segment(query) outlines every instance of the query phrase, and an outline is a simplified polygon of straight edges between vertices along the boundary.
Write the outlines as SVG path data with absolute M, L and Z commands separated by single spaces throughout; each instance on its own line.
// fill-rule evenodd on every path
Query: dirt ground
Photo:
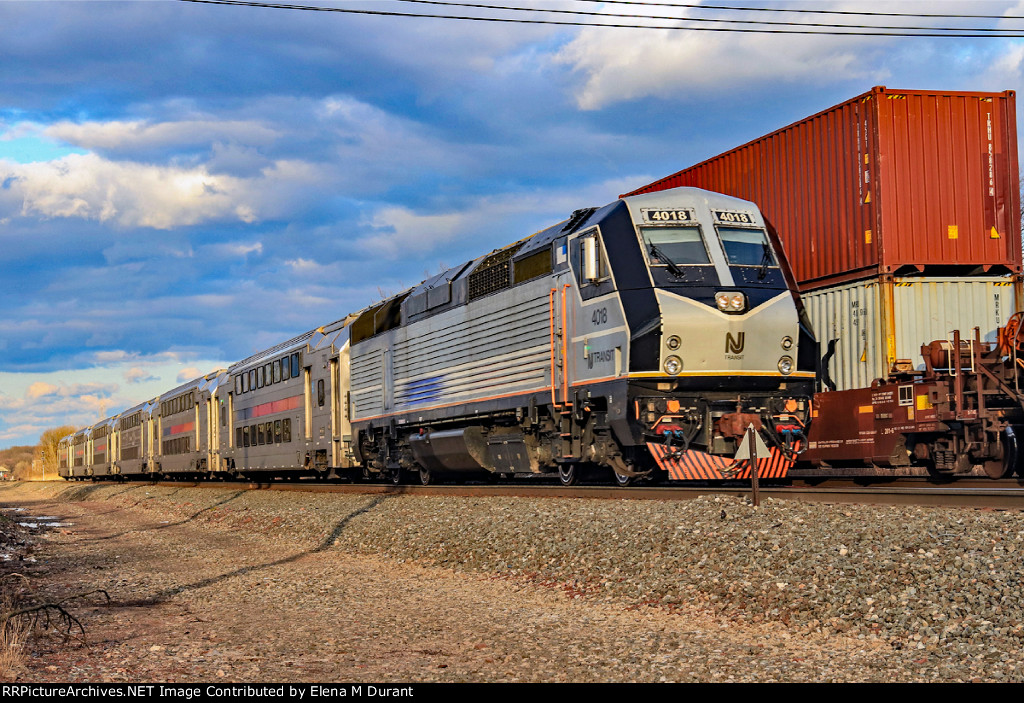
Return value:
M 11 679 L 24 682 L 181 682 L 742 681 L 892 680 L 877 645 L 835 636 L 796 637 L 780 625 L 731 623 L 695 607 L 671 611 L 589 600 L 565 588 L 344 551 L 328 540 L 303 544 L 277 539 L 256 528 L 273 514 L 253 515 L 253 531 L 217 527 L 201 505 L 179 517 L 124 500 L 56 500 L 36 492 L 4 491 L 0 503 L 21 510 L 3 514 L 30 523 L 42 515 L 61 526 L 25 528 L 34 534 L 2 570 L 27 575 L 38 597 L 52 602 L 101 587 L 111 596 L 108 604 L 97 594 L 67 603 L 86 631 L 84 641 L 37 638 L 29 642 Z

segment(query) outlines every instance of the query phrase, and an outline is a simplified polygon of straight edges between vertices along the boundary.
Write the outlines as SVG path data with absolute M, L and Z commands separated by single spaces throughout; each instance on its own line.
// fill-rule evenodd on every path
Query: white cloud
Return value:
M 216 244 L 204 247 L 204 251 L 216 256 L 231 257 L 244 257 L 250 253 L 260 254 L 263 250 L 263 243 L 258 242 L 228 242 L 220 244 Z
M 43 382 L 35 382 L 30 385 L 26 393 L 26 398 L 31 399 L 39 398 L 43 396 L 55 394 L 59 390 L 58 386 Z
M 179 383 L 183 383 L 199 377 L 203 375 L 202 371 L 195 367 L 187 367 L 178 372 L 176 379 Z
M 437 246 L 467 233 L 470 224 L 476 218 L 470 213 L 462 212 L 435 214 L 418 214 L 405 207 L 391 206 L 379 210 L 373 214 L 368 224 L 374 229 L 379 230 L 379 234 L 362 239 L 360 243 L 363 248 L 388 258 L 394 258 L 401 254 L 417 254 L 433 250 Z
M 46 429 L 68 424 L 78 427 L 88 426 L 165 392 L 182 382 L 202 375 L 201 369 L 208 371 L 226 367 L 226 362 L 211 360 L 189 351 L 169 351 L 145 356 L 130 352 L 97 352 L 89 357 L 99 362 L 77 369 L 38 373 L 13 373 L 0 371 L 0 441 L 31 444 Z M 127 387 L 122 390 L 122 382 L 127 382 Z
M 125 372 L 124 375 L 125 380 L 130 384 L 135 384 L 157 380 L 157 377 L 139 367 L 132 367 Z
M 460 210 L 438 213 L 418 213 L 405 207 L 387 206 L 378 209 L 364 224 L 375 230 L 375 234 L 360 239 L 358 243 L 361 248 L 384 258 L 413 257 L 435 250 L 442 245 L 457 241 L 479 241 L 477 254 L 484 254 L 486 246 L 503 246 L 533 233 L 535 229 L 524 229 L 508 241 L 489 243 L 489 237 L 495 231 L 494 222 L 501 222 L 503 231 L 508 231 L 507 223 L 520 222 L 524 228 L 546 227 L 565 219 L 576 209 L 588 206 L 601 206 L 616 199 L 618 194 L 634 188 L 637 183 L 643 183 L 646 176 L 627 176 L 581 187 L 523 193 L 510 193 L 473 199 Z
M 107 160 L 95 154 L 73 154 L 53 161 L 21 164 L 0 160 L 0 181 L 5 181 L 8 187 L 0 193 L 0 207 L 25 217 L 76 218 L 163 230 L 212 221 L 237 220 L 248 223 L 287 212 L 292 195 L 320 178 L 317 167 L 292 160 L 276 162 L 253 178 L 240 178 L 211 172 L 202 166 L 186 168 Z
M 193 224 L 212 219 L 232 218 L 241 198 L 246 198 L 245 188 L 236 179 L 211 174 L 201 167 L 191 169 L 109 161 L 93 154 L 73 154 L 54 161 L 20 165 L 0 160 L 0 178 L 8 180 L 11 196 L 21 199 L 20 215 L 50 218 L 78 218 L 160 229 Z
M 556 63 L 568 65 L 584 79 L 574 94 L 580 109 L 593 110 L 618 102 L 642 98 L 661 98 L 684 102 L 689 96 L 782 82 L 823 84 L 852 79 L 882 81 L 888 73 L 866 61 L 866 55 L 879 47 L 883 39 L 761 35 L 663 30 L 644 32 L 640 41 L 613 40 L 608 30 L 588 29 L 581 32 L 553 57 Z
M 238 142 L 251 145 L 263 145 L 272 143 L 279 135 L 278 131 L 254 121 L 226 120 L 219 121 L 211 119 L 156 123 L 137 121 L 120 121 L 76 123 L 65 121 L 56 123 L 42 130 L 46 135 L 80 147 L 96 150 L 110 149 L 131 150 L 199 145 L 206 146 L 217 141 Z

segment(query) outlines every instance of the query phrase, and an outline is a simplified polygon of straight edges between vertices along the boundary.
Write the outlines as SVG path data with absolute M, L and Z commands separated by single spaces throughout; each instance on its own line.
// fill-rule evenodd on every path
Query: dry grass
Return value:
M 11 617 L 7 615 L 19 609 L 25 591 L 27 579 L 21 575 L 11 573 L 0 579 L 0 648 L 0 680 L 13 681 L 24 669 L 24 646 L 28 638 L 30 626 L 29 621 L 21 617 Z

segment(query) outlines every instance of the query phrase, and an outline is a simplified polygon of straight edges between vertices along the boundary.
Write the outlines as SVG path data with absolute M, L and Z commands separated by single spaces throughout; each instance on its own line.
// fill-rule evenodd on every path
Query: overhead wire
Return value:
M 679 25 L 660 25 L 593 22 L 539 18 L 470 16 L 446 14 L 401 12 L 313 5 L 263 2 L 256 0 L 178 0 L 187 3 L 201 4 L 365 15 L 444 19 L 448 20 L 581 27 L 593 27 L 736 33 L 879 37 L 983 38 L 1024 38 L 1024 29 L 981 29 L 969 28 L 940 31 L 933 28 L 923 28 L 919 31 L 863 31 L 874 29 L 869 25 L 834 25 L 835 28 L 848 27 L 859 31 L 825 31 L 821 28 L 799 29 L 792 27 L 815 27 L 810 23 L 799 23 L 787 24 L 787 28 L 738 27 Z M 432 0 L 430 4 L 449 4 L 483 9 L 485 6 L 466 3 L 444 3 L 439 0 Z M 519 7 L 507 9 L 522 12 L 542 12 L 546 10 Z M 682 22 L 692 21 L 696 18 L 670 18 Z M 412 2 L 416 1 L 426 3 L 428 0 L 397 0 Z M 1004 32 L 992 35 L 993 31 Z
M 923 13 L 912 13 L 842 10 L 833 10 L 798 8 L 758 7 L 746 7 L 700 4 L 654 2 L 638 0 L 574 0 L 578 2 L 665 7 L 684 9 L 713 10 L 752 12 L 826 14 L 835 15 L 899 17 L 924 18 L 975 19 L 1024 19 L 1024 15 L 985 15 L 963 14 Z
M 402 3 L 449 6 L 510 11 L 533 12 L 633 19 L 668 20 L 703 23 L 754 24 L 758 25 L 844 29 L 875 29 L 913 31 L 931 31 L 954 32 L 958 31 L 1003 32 L 1024 31 L 1020 29 L 1004 28 L 946 27 L 924 27 L 900 25 L 893 26 L 880 25 L 835 24 L 811 22 L 793 22 L 753 19 L 706 18 L 656 15 L 630 14 L 561 9 L 533 8 L 462 2 L 451 0 L 394 0 Z M 681 9 L 700 6 L 672 6 Z M 605 0 L 591 0 L 596 3 Z

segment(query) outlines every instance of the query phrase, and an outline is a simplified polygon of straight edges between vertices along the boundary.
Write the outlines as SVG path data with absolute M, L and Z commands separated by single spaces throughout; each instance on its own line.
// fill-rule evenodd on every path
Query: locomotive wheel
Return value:
M 564 486 L 573 486 L 579 484 L 579 473 L 576 464 L 571 463 L 559 464 L 559 477 L 560 483 Z
M 395 468 L 390 475 L 390 480 L 393 485 L 400 485 L 402 481 L 402 472 L 400 468 Z
M 637 477 L 626 476 L 613 471 L 613 479 L 617 487 L 628 487 L 633 485 L 637 482 Z
M 430 471 L 430 470 L 420 466 L 419 471 L 419 476 L 421 485 L 426 486 L 430 485 L 434 481 L 434 477 Z

